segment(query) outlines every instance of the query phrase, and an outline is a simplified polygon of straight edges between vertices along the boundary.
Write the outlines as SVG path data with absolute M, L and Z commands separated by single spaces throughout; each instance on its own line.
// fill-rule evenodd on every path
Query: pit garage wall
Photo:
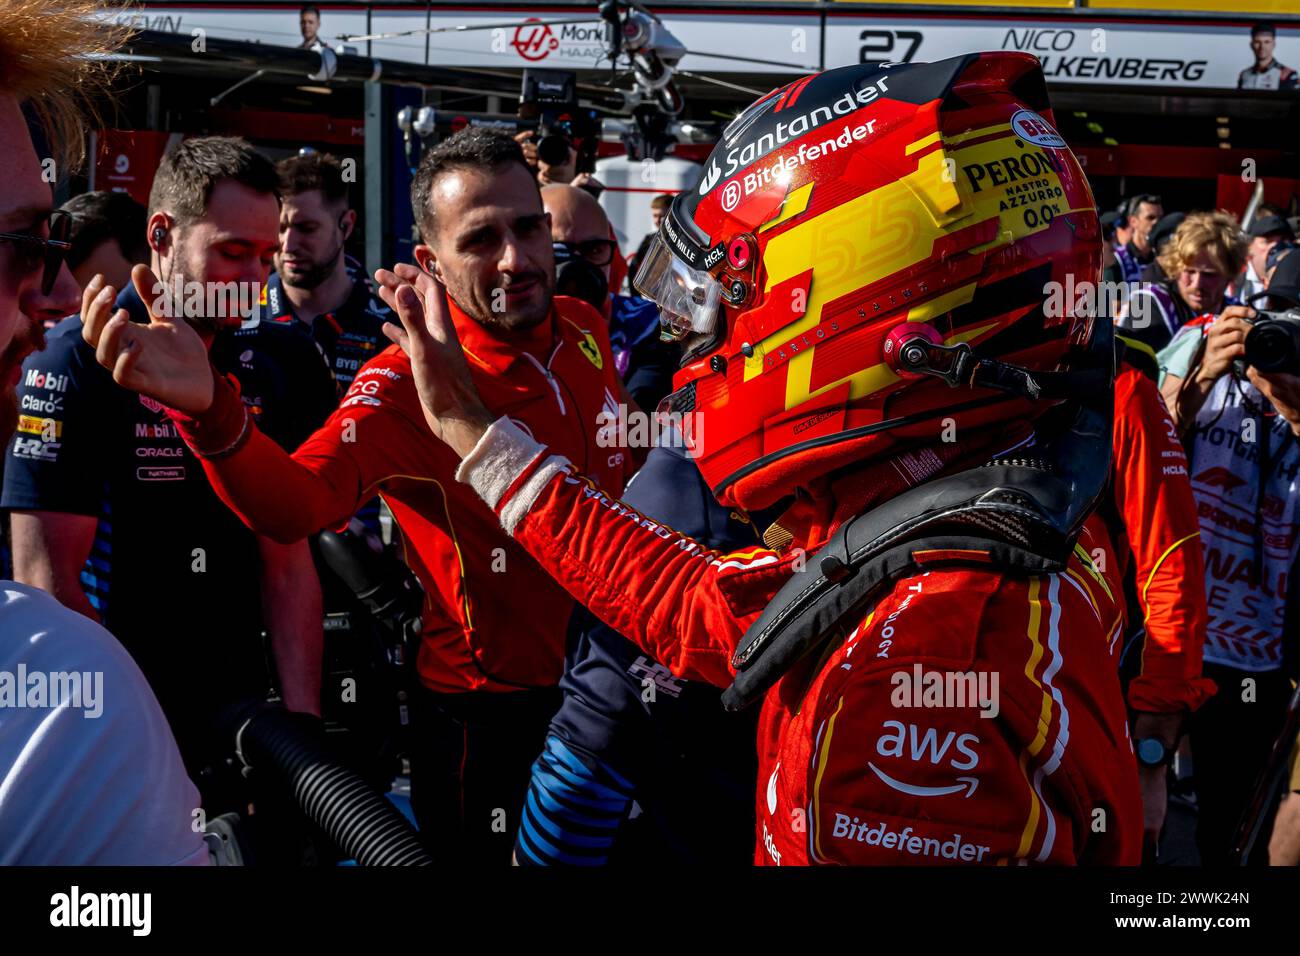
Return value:
M 932 60 L 983 50 L 1023 50 L 1041 57 L 1049 82 L 1186 91 L 1237 88 L 1240 72 L 1254 64 L 1249 35 L 1255 16 L 1238 7 L 1240 20 L 1083 15 L 1074 11 L 1006 13 L 961 12 L 957 3 L 938 13 L 861 13 L 844 3 L 845 10 L 796 12 L 763 9 L 659 8 L 665 26 L 692 52 L 681 60 L 680 69 L 707 74 L 760 73 L 788 76 L 857 62 Z M 594 9 L 575 13 L 573 7 L 437 6 L 428 17 L 419 8 L 324 7 L 320 35 L 334 46 L 345 44 L 374 57 L 440 65 L 517 69 L 530 66 L 583 70 L 608 69 L 601 22 L 595 22 Z M 109 15 L 145 28 L 198 36 L 198 30 L 215 37 L 299 46 L 298 4 L 262 4 L 181 5 L 145 4 L 143 8 Z M 1300 66 L 1300 21 L 1279 21 L 1275 56 L 1283 65 Z M 470 32 L 448 32 L 364 41 L 340 40 L 340 35 L 420 31 L 425 28 L 488 27 Z M 701 54 L 733 54 L 776 61 L 776 67 Z M 1206 6 L 1185 0 L 1183 10 Z
M 1174 0 L 1154 0 L 1152 16 L 1084 14 L 1071 9 L 988 14 L 951 0 L 940 13 L 897 12 L 845 2 L 805 10 L 702 7 L 657 9 L 669 29 L 690 51 L 678 68 L 707 75 L 747 74 L 746 84 L 761 86 L 755 75 L 765 73 L 773 87 L 809 71 L 857 62 L 935 60 L 978 50 L 1024 50 L 1041 58 L 1050 84 L 1077 91 L 1091 89 L 1195 96 L 1199 90 L 1218 97 L 1236 88 L 1239 73 L 1253 63 L 1248 34 L 1262 0 L 1241 0 L 1233 21 L 1222 18 L 1229 0 L 1180 0 L 1181 11 L 1217 3 L 1217 19 L 1165 16 Z M 321 36 L 334 46 L 383 59 L 517 71 L 530 66 L 587 71 L 609 69 L 600 24 L 588 10 L 573 7 L 439 6 L 427 17 L 419 7 L 337 6 L 323 4 Z M 196 45 L 206 36 L 262 42 L 270 46 L 299 46 L 298 3 L 179 3 L 175 0 L 109 15 L 138 26 L 192 37 Z M 1218 206 L 1234 209 L 1242 205 L 1230 182 L 1241 163 L 1235 153 L 1215 149 L 1144 145 L 1079 146 L 1075 149 L 1092 178 L 1143 175 L 1153 171 L 1218 183 Z M 633 165 L 613 157 L 602 161 L 600 173 L 612 188 L 605 205 L 617 204 L 621 239 L 631 247 L 649 226 L 648 197 Z M 1277 60 L 1300 68 L 1300 0 L 1281 0 L 1297 5 L 1290 21 L 1278 15 Z M 1261 165 L 1261 176 L 1283 205 L 1290 199 L 1290 184 L 1279 181 L 1281 152 L 1250 150 Z M 376 206 L 409 218 L 402 190 L 390 188 L 409 173 L 399 161 L 382 181 L 385 193 Z M 490 29 L 370 40 L 339 40 L 340 35 L 420 31 L 426 26 L 488 25 Z M 730 52 L 789 65 L 774 66 L 699 55 Z M 682 182 L 656 182 L 654 192 L 689 188 L 690 171 L 683 162 Z M 122 161 L 120 150 L 107 150 L 98 157 L 105 173 Z M 708 146 L 679 149 L 678 159 L 699 160 Z M 386 247 L 367 256 L 381 262 L 401 251 Z M 304 133 L 302 140 L 333 141 Z M 1267 98 L 1296 95 L 1254 93 Z M 131 142 L 137 133 L 118 133 Z

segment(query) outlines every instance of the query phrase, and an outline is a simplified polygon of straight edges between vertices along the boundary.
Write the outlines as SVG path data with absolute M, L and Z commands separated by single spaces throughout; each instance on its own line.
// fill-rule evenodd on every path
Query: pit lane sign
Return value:
M 769 13 L 761 10 L 726 12 L 675 9 L 659 11 L 667 27 L 689 50 L 679 68 L 706 74 L 747 73 L 785 77 L 861 62 L 932 61 L 985 50 L 1020 50 L 1040 57 L 1049 83 L 1176 89 L 1235 89 L 1255 63 L 1248 19 L 1236 24 L 1083 17 L 1068 13 L 1029 16 L 975 15 L 963 18 L 914 14 Z M 319 36 L 338 47 L 340 34 L 402 33 L 432 27 L 449 31 L 347 43 L 351 51 L 381 58 L 443 66 L 517 69 L 532 66 L 566 69 L 608 70 L 606 27 L 593 13 L 485 7 L 425 10 L 325 8 Z M 295 47 L 300 44 L 297 3 L 234 11 L 218 5 L 175 7 L 147 4 L 104 14 L 142 28 L 190 35 L 201 29 L 211 36 Z M 1300 22 L 1279 22 L 1273 56 L 1283 66 L 1300 69 Z M 736 54 L 791 66 L 744 62 L 706 54 Z M 1268 86 L 1248 79 L 1245 85 Z
M 1177 88 L 1238 88 L 1243 72 L 1256 66 L 1249 25 L 1157 23 L 1071 17 L 958 19 L 919 17 L 829 17 L 827 21 L 826 68 L 855 63 L 894 61 L 934 61 L 971 52 L 991 50 L 1013 50 L 1031 53 L 1041 59 L 1048 83 Z M 1300 26 L 1280 25 L 1277 31 L 1274 59 L 1287 66 L 1300 66 Z
M 449 31 L 362 41 L 347 41 L 348 51 L 380 58 L 450 67 L 486 67 L 516 69 L 532 66 L 575 70 L 608 70 L 606 25 L 597 18 L 594 3 L 588 12 L 540 12 L 512 7 L 435 8 L 430 18 L 423 9 L 323 10 L 319 31 L 320 39 L 337 48 L 343 45 L 338 36 L 419 31 L 427 27 Z M 773 73 L 791 76 L 821 68 L 821 19 L 816 13 L 760 15 L 693 11 L 661 14 L 666 27 L 689 49 L 723 56 L 686 55 L 678 65 L 683 69 L 711 73 Z M 105 13 L 108 18 L 146 29 L 189 35 L 201 29 L 207 36 L 296 47 L 302 42 L 298 26 L 299 3 L 253 9 L 230 10 L 217 5 L 176 7 L 148 3 Z M 790 68 L 734 61 L 725 56 L 728 52 L 791 64 Z
M 606 24 L 594 19 L 595 13 L 534 13 L 508 8 L 482 8 L 471 10 L 435 10 L 429 25 L 436 28 L 487 27 L 483 29 L 432 34 L 429 63 L 446 66 L 516 68 L 538 65 L 549 68 L 608 70 Z M 723 56 L 686 55 L 679 64 L 681 69 L 710 73 L 771 73 L 794 74 L 804 71 L 729 60 L 729 53 L 799 65 L 812 72 L 820 68 L 821 52 L 820 18 L 816 14 L 748 15 L 741 13 L 682 13 L 659 10 L 659 14 L 668 30 L 689 49 Z M 373 41 L 372 56 L 424 62 L 424 37 L 408 37 Z M 425 12 L 374 10 L 370 32 L 400 32 L 425 27 Z

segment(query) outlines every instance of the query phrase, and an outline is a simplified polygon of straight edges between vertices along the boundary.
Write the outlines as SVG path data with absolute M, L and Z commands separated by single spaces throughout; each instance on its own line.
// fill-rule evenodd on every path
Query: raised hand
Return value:
M 156 291 L 161 285 L 149 268 L 141 264 L 134 267 L 131 275 L 136 291 L 149 308 L 151 320 L 146 324 L 132 322 L 125 309 L 113 309 L 118 291 L 105 284 L 102 276 L 96 275 L 84 291 L 81 315 L 84 340 L 95 349 L 98 362 L 109 370 L 119 385 L 145 395 L 186 414 L 196 416 L 207 410 L 213 401 L 214 384 L 207 346 L 199 335 L 185 320 L 162 316 Z
M 393 271 L 380 270 L 375 273 L 379 295 L 398 315 L 402 327 L 387 322 L 383 328 L 387 337 L 401 348 L 410 358 L 419 397 L 426 421 L 434 435 L 447 444 L 462 458 L 472 449 L 495 418 L 483 403 L 471 378 L 468 364 L 454 328 L 444 286 L 432 277 L 410 264 L 398 264 Z
M 1197 377 L 1201 382 L 1211 385 L 1232 368 L 1234 360 L 1245 354 L 1244 340 L 1251 327 L 1247 320 L 1255 315 L 1255 311 L 1245 306 L 1228 306 L 1213 322 L 1206 334 L 1206 351 Z

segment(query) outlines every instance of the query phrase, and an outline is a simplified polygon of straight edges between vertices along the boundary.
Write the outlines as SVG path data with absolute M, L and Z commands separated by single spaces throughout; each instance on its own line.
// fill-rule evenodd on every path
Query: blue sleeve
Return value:
M 628 640 L 580 607 L 570 625 L 569 651 L 560 684 L 564 699 L 551 724 L 546 748 L 535 764 L 516 846 L 516 859 L 523 865 L 598 865 L 606 863 L 635 797 L 647 809 L 645 787 L 655 790 L 655 775 L 683 772 L 676 761 L 694 736 L 732 718 L 723 713 L 713 688 L 693 687 L 647 657 Z M 643 513 L 714 547 L 727 547 L 755 535 L 712 497 L 694 461 L 680 448 L 665 446 L 652 449 L 646 463 L 625 492 L 624 500 Z
M 592 755 L 579 755 L 557 736 L 549 735 L 543 751 L 534 765 L 515 848 L 515 858 L 520 865 L 551 865 L 598 866 L 606 864 L 620 826 L 628 814 L 633 800 L 631 784 Z
M 104 405 L 110 399 L 111 379 L 105 381 L 91 351 L 78 334 L 52 334 L 47 348 L 30 356 L 24 363 L 17 393 L 19 416 L 16 431 L 7 448 L 0 508 L 63 512 L 97 516 L 101 506 L 104 463 Z

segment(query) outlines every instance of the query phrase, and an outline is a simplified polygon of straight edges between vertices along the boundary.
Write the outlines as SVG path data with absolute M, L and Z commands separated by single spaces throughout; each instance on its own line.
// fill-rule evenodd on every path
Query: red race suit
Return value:
M 1102 520 L 1091 517 L 1064 572 L 1029 576 L 941 563 L 954 556 L 931 552 L 935 568 L 898 581 L 843 641 L 818 659 L 805 658 L 770 690 L 763 704 L 759 735 L 756 861 L 776 864 L 1139 863 L 1142 817 L 1137 775 L 1116 668 L 1124 615 L 1117 564 Z M 457 472 L 497 511 L 506 530 L 580 601 L 676 674 L 725 686 L 732 680 L 731 655 L 741 636 L 800 562 L 848 518 L 901 491 L 893 463 L 872 466 L 798 501 L 777 521 L 794 539 L 780 551 L 758 548 L 727 554 L 713 552 L 624 506 L 560 455 L 503 417 L 484 435 Z M 937 674 L 953 688 L 929 698 Z
M 1186 454 L 1173 422 L 1153 382 L 1135 366 L 1121 362 L 1115 383 L 1114 454 L 1114 500 L 1123 529 L 1116 546 L 1124 565 L 1132 564 L 1138 603 L 1146 633 L 1139 672 L 1128 685 L 1128 703 L 1134 711 L 1156 713 L 1177 713 L 1194 710 L 1216 690 L 1213 682 L 1201 676 L 1207 614 L 1198 512 L 1188 475 Z
M 499 691 L 554 685 L 562 674 L 565 634 L 573 600 L 501 527 L 498 520 L 471 489 L 454 481 L 458 458 L 428 431 L 406 355 L 393 345 L 368 362 L 357 375 L 335 413 L 290 458 L 257 430 L 232 455 L 202 461 L 214 489 L 251 529 L 278 540 L 292 541 L 323 528 L 344 527 L 357 508 L 378 493 L 387 503 L 403 535 L 405 559 L 425 587 L 424 633 L 416 664 L 423 683 L 437 692 Z M 620 490 L 636 468 L 629 452 L 601 446 L 598 428 L 602 411 L 616 415 L 621 390 L 603 318 L 585 302 L 558 296 L 548 320 L 524 333 L 489 331 L 449 303 L 454 324 L 469 361 L 472 379 L 490 410 L 522 421 L 535 437 L 577 461 L 601 483 Z M 230 391 L 221 380 L 207 421 L 230 422 Z M 171 412 L 192 447 L 203 442 L 198 423 Z

